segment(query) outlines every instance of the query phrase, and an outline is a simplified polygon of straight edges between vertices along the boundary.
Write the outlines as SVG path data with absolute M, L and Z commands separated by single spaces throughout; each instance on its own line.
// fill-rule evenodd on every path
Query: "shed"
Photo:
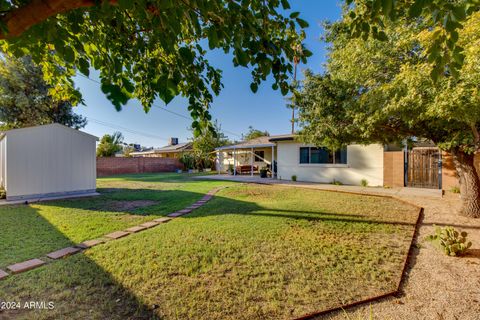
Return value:
M 92 135 L 56 123 L 46 125 L 16 129 L 5 131 L 0 134 L 0 184 L 7 192 L 7 200 L 18 200 L 68 196 L 84 194 L 95 192 L 96 188 L 96 142 L 98 138 Z

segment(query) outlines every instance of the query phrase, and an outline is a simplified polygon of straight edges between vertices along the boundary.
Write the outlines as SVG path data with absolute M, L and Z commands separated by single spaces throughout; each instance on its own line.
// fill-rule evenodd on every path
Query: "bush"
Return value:
M 296 175 L 292 175 L 291 180 L 293 181 L 297 181 L 297 176 Z
M 363 187 L 367 187 L 368 185 L 368 180 L 364 179 L 362 179 L 361 182 L 361 186 Z
M 458 256 L 463 254 L 467 249 L 471 247 L 472 243 L 467 241 L 467 232 L 459 232 L 450 226 L 444 228 L 436 227 L 435 234 L 427 236 L 426 240 L 430 241 L 437 245 L 446 254 L 450 256 Z
M 6 199 L 6 190 L 2 187 L 0 187 L 0 199 Z
M 461 193 L 460 192 L 460 188 L 457 186 L 455 186 L 451 188 L 451 192 L 457 194 Z
M 335 185 L 342 185 L 344 184 L 340 181 L 334 179 L 330 184 Z

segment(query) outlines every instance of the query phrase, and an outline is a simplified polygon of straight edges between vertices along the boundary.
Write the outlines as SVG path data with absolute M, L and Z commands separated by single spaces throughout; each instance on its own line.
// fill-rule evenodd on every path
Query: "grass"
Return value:
M 7 239 L 19 242 L 25 235 L 9 230 L 24 225 L 25 229 L 40 222 L 38 229 L 45 229 L 39 241 L 42 247 L 45 238 L 52 248 L 56 242 L 61 247 L 68 241 L 77 241 L 96 233 L 106 232 L 110 224 L 128 226 L 186 206 L 200 198 L 202 194 L 219 185 L 230 185 L 205 206 L 189 215 L 152 229 L 90 249 L 86 252 L 32 271 L 0 281 L 0 300 L 35 300 L 55 302 L 55 309 L 36 313 L 36 318 L 98 318 L 121 319 L 129 318 L 200 319 L 285 319 L 394 290 L 400 276 L 418 212 L 414 207 L 390 199 L 275 186 L 243 185 L 224 182 L 193 180 L 181 175 L 140 175 L 100 179 L 98 183 L 103 196 L 90 200 L 59 201 L 22 207 L 25 211 L 15 224 L 7 225 Z M 114 200 L 158 200 L 156 205 L 136 209 L 129 213 L 100 210 Z M 34 240 L 36 236 L 32 232 L 31 240 L 24 245 L 32 248 L 16 251 L 10 256 L 1 251 L 0 267 L 6 261 L 41 252 Z M 12 220 L 11 208 L 0 208 L 0 223 Z M 79 218 L 87 214 L 92 223 L 79 224 L 69 221 L 69 215 Z M 21 310 L 14 313 L 17 318 L 32 318 L 31 312 Z

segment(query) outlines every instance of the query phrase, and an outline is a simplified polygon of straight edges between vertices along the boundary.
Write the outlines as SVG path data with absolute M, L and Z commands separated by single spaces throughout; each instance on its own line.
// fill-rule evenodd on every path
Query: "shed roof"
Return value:
M 34 132 L 32 131 L 39 130 L 49 128 L 58 128 L 66 130 L 70 130 L 79 134 L 93 138 L 98 141 L 100 139 L 99 138 L 95 136 L 85 132 L 75 129 L 69 127 L 58 123 L 54 123 L 50 124 L 42 125 L 22 128 L 12 129 L 0 132 L 0 140 L 4 138 L 6 136 L 11 133 Z

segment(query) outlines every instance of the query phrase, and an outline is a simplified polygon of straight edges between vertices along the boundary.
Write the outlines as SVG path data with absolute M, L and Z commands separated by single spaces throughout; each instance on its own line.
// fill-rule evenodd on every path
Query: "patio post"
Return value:
M 251 175 L 253 178 L 253 162 L 254 158 L 253 147 L 251 149 L 251 157 L 250 155 L 251 159 Z
M 272 146 L 272 155 L 271 166 L 272 174 L 272 178 L 275 178 L 275 174 L 274 163 L 275 159 L 274 150 L 274 146 Z
M 233 148 L 233 164 L 234 166 L 233 171 L 233 175 L 236 176 L 236 148 Z

